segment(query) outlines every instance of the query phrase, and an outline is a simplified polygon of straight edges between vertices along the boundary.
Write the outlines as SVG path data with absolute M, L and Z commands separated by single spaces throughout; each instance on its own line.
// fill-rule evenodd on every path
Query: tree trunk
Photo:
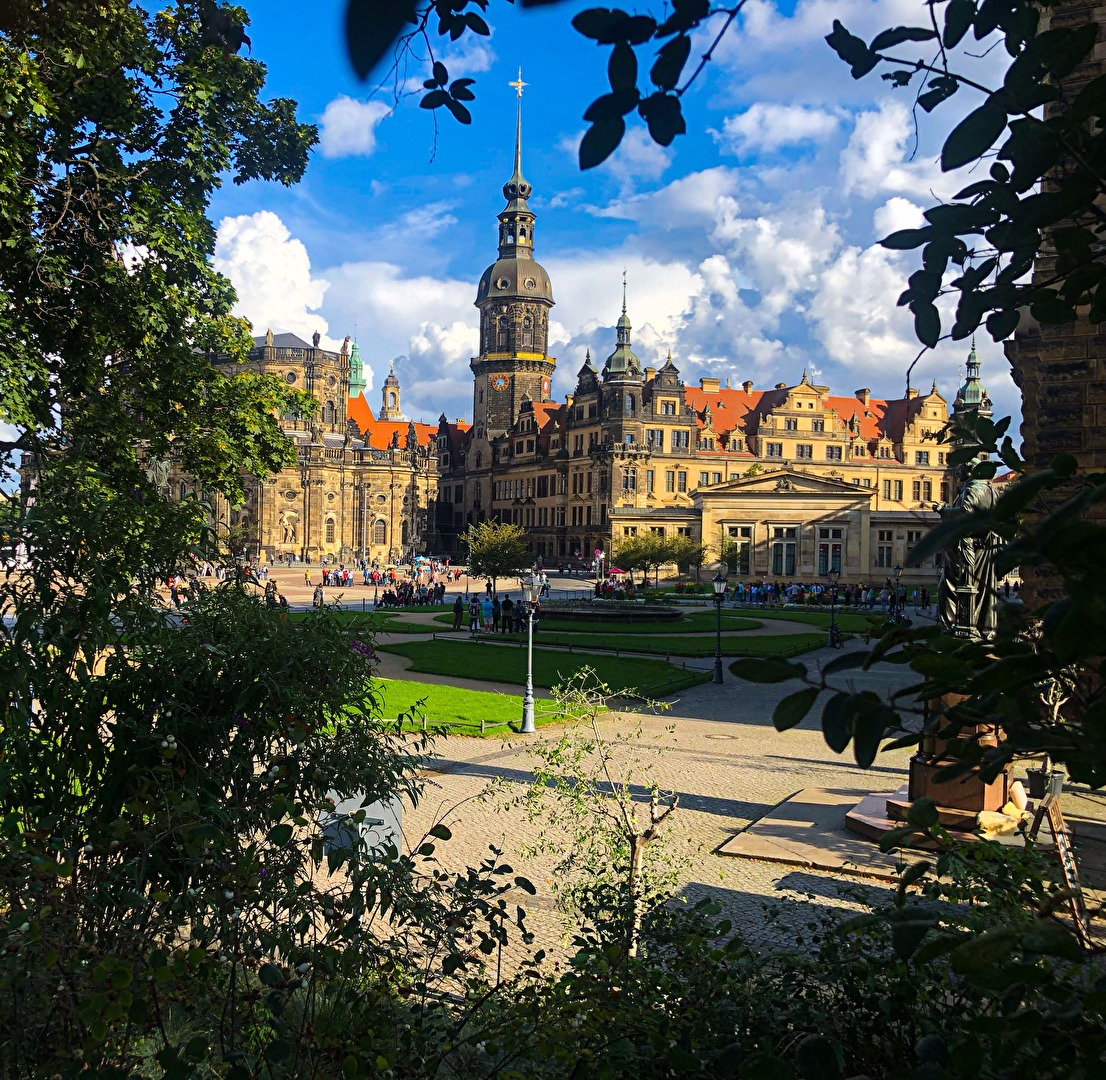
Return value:
M 647 842 L 643 835 L 631 835 L 630 843 L 629 904 L 630 902 L 628 944 L 627 951 L 629 956 L 633 957 L 637 955 L 643 917 L 641 909 L 641 876 L 645 849 Z

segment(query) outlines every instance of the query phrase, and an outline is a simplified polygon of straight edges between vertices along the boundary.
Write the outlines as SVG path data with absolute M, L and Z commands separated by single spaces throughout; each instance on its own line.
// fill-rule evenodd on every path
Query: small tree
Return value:
M 468 549 L 468 567 L 470 576 L 490 578 L 495 591 L 499 576 L 509 576 L 518 573 L 532 565 L 532 557 L 525 532 L 520 526 L 488 520 L 470 527 L 463 540 Z
M 648 584 L 648 571 L 653 569 L 659 574 L 659 567 L 672 561 L 668 543 L 663 536 L 652 533 L 646 535 L 627 537 L 614 550 L 614 558 L 619 566 L 628 570 L 641 569 L 645 575 L 643 586 Z
M 695 568 L 696 581 L 699 581 L 699 573 L 707 555 L 707 546 L 701 542 L 697 542 L 690 537 L 681 535 L 667 541 L 670 560 L 680 566 L 686 566 Z

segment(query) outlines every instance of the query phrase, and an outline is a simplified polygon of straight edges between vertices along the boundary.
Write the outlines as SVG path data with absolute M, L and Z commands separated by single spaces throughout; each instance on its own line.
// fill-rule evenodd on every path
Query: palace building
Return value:
M 689 536 L 706 545 L 711 563 L 725 546 L 742 576 L 809 579 L 837 568 L 846 580 L 880 581 L 905 562 L 910 548 L 937 519 L 933 504 L 952 500 L 955 480 L 937 436 L 949 419 L 950 406 L 934 384 L 927 394 L 910 387 L 901 399 L 876 398 L 867 387 L 843 396 L 807 377 L 758 390 L 750 380 L 704 377 L 688 386 L 671 354 L 660 368 L 644 365 L 635 353 L 625 288 L 611 352 L 599 367 L 588 353 L 565 400 L 552 400 L 551 385 L 557 362 L 548 352 L 548 318 L 554 302 L 551 276 L 535 259 L 535 217 L 527 202 L 533 189 L 522 173 L 520 109 L 512 174 L 502 189 L 507 203 L 498 215 L 498 255 L 478 280 L 475 303 L 479 313 L 479 353 L 473 360 L 472 424 L 440 418 L 436 427 L 404 420 L 401 383 L 391 368 L 376 412 L 368 405 L 357 343 L 331 353 L 288 333 L 258 338 L 248 364 L 308 390 L 320 405 L 313 421 L 284 416 L 283 428 L 297 448 L 297 466 L 253 485 L 243 507 L 215 507 L 218 520 L 255 524 L 258 550 L 267 560 L 282 555 L 394 561 L 418 552 L 463 556 L 462 536 L 470 525 L 489 518 L 523 526 L 546 567 L 591 561 L 595 550 L 614 551 L 624 538 L 648 532 Z M 990 409 L 974 345 L 952 410 Z M 935 579 L 936 568 L 905 571 L 905 581 Z M 174 490 L 189 491 L 187 478 L 173 477 Z

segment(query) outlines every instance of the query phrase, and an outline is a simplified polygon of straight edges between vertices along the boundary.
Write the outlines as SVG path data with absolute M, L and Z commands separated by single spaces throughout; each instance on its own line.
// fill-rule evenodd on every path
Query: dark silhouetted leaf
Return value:
M 937 37 L 937 33 L 929 28 L 900 26 L 880 32 L 872 41 L 869 46 L 871 50 L 878 51 L 885 50 L 906 42 L 918 42 L 930 40 Z
M 796 726 L 805 718 L 817 697 L 820 689 L 816 687 L 807 687 L 783 698 L 777 704 L 772 715 L 772 722 L 777 731 L 784 731 Z
M 672 95 L 657 93 L 643 100 L 639 106 L 639 112 L 646 121 L 650 135 L 657 144 L 664 146 L 670 145 L 676 136 L 686 132 L 686 123 L 683 116 L 679 99 Z
M 446 104 L 450 99 L 446 91 L 441 89 L 437 89 L 429 92 L 420 100 L 420 108 L 427 109 L 432 109 L 440 107 Z
M 452 831 L 443 823 L 439 822 L 432 826 L 428 831 L 428 835 L 432 836 L 443 841 L 449 841 L 452 837 Z
M 738 677 L 755 683 L 776 683 L 806 676 L 806 668 L 801 664 L 774 658 L 751 658 L 733 661 L 729 669 Z
M 843 1054 L 839 1047 L 821 1034 L 810 1034 L 801 1039 L 795 1050 L 795 1058 L 797 1073 L 804 1080 L 835 1080 L 842 1076 Z
M 620 143 L 626 131 L 625 121 L 617 116 L 606 120 L 594 122 L 585 133 L 579 146 L 579 166 L 583 170 L 597 166 L 607 159 Z
M 849 65 L 854 79 L 859 79 L 872 70 L 880 61 L 880 57 L 869 49 L 863 40 L 848 32 L 840 22 L 834 19 L 832 32 L 824 38 L 830 46 Z
M 932 227 L 904 229 L 896 231 L 880 241 L 881 246 L 893 250 L 910 250 L 921 246 L 925 243 L 935 234 Z
M 662 90 L 674 90 L 690 53 L 691 41 L 687 35 L 680 35 L 668 42 L 661 48 L 650 72 L 651 81 Z
M 1006 128 L 1006 112 L 989 98 L 985 103 L 970 113 L 960 121 L 945 140 L 941 156 L 942 170 L 948 171 L 977 160 L 993 145 Z
M 636 86 L 637 74 L 637 59 L 632 47 L 624 41 L 620 41 L 614 47 L 608 62 L 608 80 L 613 91 L 617 92 L 631 90 Z
M 357 76 L 361 81 L 365 81 L 395 43 L 407 25 L 413 22 L 417 0 L 348 0 L 346 16 L 346 40 L 350 61 Z
M 914 317 L 914 325 L 915 335 L 921 343 L 931 348 L 935 348 L 940 337 L 941 325 L 939 311 L 932 302 L 915 302 L 912 306 Z
M 826 704 L 823 709 L 821 721 L 824 738 L 830 749 L 839 754 L 846 750 L 852 737 L 852 721 L 855 709 L 854 695 L 844 692 L 837 692 Z
M 444 87 L 448 81 L 448 71 L 445 65 L 439 61 L 434 61 L 432 69 L 432 76 L 437 86 Z
M 944 45 L 948 48 L 953 48 L 960 42 L 970 27 L 976 12 L 975 5 L 971 0 L 949 0 L 945 15 L 945 23 L 942 38 Z
M 623 116 L 638 106 L 640 96 L 636 88 L 631 90 L 603 95 L 592 102 L 585 113 L 583 118 L 590 123 L 600 122 Z

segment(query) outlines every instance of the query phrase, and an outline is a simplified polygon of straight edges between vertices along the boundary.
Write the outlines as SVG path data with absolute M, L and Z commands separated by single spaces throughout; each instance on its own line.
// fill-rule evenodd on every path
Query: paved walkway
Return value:
M 769 723 L 774 703 L 799 685 L 740 683 L 728 676 L 724 684 L 707 683 L 679 693 L 663 714 L 614 712 L 601 721 L 600 730 L 608 736 L 638 728 L 655 781 L 679 794 L 680 806 L 670 819 L 662 842 L 680 869 L 681 893 L 692 902 L 708 892 L 720 901 L 727 916 L 754 941 L 781 943 L 813 917 L 856 908 L 855 890 L 886 887 L 774 864 L 727 858 L 715 853 L 726 840 L 798 790 L 815 786 L 861 794 L 896 787 L 905 776 L 906 751 L 883 755 L 871 770 L 861 770 L 849 756 L 836 756 L 826 746 L 817 721 L 821 703 L 801 726 L 781 735 Z M 502 849 L 515 868 L 530 877 L 540 889 L 537 901 L 518 900 L 534 910 L 546 946 L 560 940 L 563 930 L 553 906 L 554 859 L 546 855 L 524 855 L 543 829 L 555 830 L 563 809 L 552 807 L 539 826 L 509 804 L 523 786 L 533 783 L 532 740 L 556 740 L 564 729 L 546 728 L 533 737 L 514 736 L 503 741 L 452 737 L 437 744 L 427 772 L 429 786 L 421 806 L 406 813 L 405 834 L 413 845 L 436 820 L 446 820 L 455 837 L 437 852 L 446 869 L 458 870 L 483 860 L 490 844 Z M 906 682 L 902 669 L 885 664 L 881 669 L 834 679 L 836 685 L 886 691 Z M 811 670 L 839 652 L 827 649 L 802 658 Z M 639 764 L 633 778 L 644 792 L 650 780 Z M 765 905 L 783 904 L 780 916 L 768 918 Z

